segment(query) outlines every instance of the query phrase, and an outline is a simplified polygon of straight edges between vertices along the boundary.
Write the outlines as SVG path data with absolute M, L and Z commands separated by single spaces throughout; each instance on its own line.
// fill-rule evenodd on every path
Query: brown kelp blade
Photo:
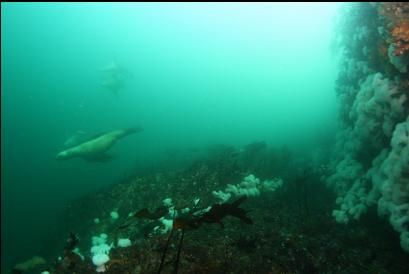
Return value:
M 156 220 L 164 216 L 168 213 L 168 208 L 163 206 L 161 206 L 156 209 L 153 213 L 151 212 L 146 208 L 140 210 L 132 215 L 133 218 L 130 221 L 129 219 L 124 223 L 120 225 L 117 229 L 123 229 L 129 227 L 135 220 L 135 218 L 152 220 Z
M 222 219 L 227 216 L 232 216 L 238 218 L 243 222 L 247 224 L 253 224 L 252 220 L 247 216 L 247 211 L 246 211 L 238 206 L 248 197 L 244 196 L 231 203 L 214 204 L 210 210 L 202 215 L 200 222 L 213 223 L 217 223 L 223 226 L 221 222 Z
M 185 218 L 182 218 L 178 217 L 174 219 L 173 224 L 173 229 L 182 229 L 186 228 L 189 224 L 189 219 Z
M 244 196 L 231 203 L 217 204 L 213 204 L 210 210 L 198 216 L 193 215 L 195 214 L 190 214 L 186 217 L 178 217 L 174 219 L 173 228 L 176 229 L 183 229 L 185 228 L 196 229 L 203 223 L 215 223 L 219 224 L 223 227 L 222 219 L 227 216 L 231 216 L 235 217 L 239 219 L 243 222 L 247 224 L 253 224 L 252 220 L 247 216 L 247 211 L 238 206 L 247 198 Z

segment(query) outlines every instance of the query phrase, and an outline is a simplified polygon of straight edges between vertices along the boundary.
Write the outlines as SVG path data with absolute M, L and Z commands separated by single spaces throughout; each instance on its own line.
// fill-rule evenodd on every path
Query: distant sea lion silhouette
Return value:
M 101 68 L 100 69 L 100 70 L 103 74 L 103 80 L 100 84 L 113 92 L 113 93 L 117 95 L 120 89 L 121 90 L 125 85 L 125 79 L 132 74 L 130 72 L 121 66 L 120 66 L 114 61 L 111 62 L 111 63 Z
M 62 151 L 57 154 L 56 159 L 59 160 L 67 160 L 73 158 L 79 157 L 87 161 L 98 162 L 105 162 L 111 160 L 112 156 L 107 154 L 106 151 L 112 147 L 116 142 L 118 140 L 133 133 L 137 133 L 142 131 L 142 127 L 134 127 L 132 128 L 118 130 L 98 135 L 78 145 Z

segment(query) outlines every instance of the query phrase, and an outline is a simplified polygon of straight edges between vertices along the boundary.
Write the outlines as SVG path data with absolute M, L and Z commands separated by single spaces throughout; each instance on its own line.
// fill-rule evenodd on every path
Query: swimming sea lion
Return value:
M 135 127 L 121 130 L 117 130 L 107 133 L 98 135 L 93 138 L 78 145 L 62 151 L 56 155 L 56 159 L 61 160 L 65 160 L 77 157 L 80 157 L 88 161 L 105 162 L 111 160 L 113 156 L 106 154 L 106 151 L 114 145 L 116 141 L 130 134 L 131 134 L 143 131 L 141 127 Z
M 119 90 L 123 89 L 125 85 L 125 81 L 131 74 L 128 70 L 119 65 L 114 61 L 109 64 L 101 68 L 100 70 L 103 74 L 103 79 L 101 83 L 101 85 L 112 91 L 114 94 L 118 94 Z

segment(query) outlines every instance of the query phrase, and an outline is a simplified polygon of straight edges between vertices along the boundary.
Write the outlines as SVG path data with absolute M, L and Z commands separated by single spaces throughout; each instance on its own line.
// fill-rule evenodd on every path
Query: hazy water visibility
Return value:
M 153 4 L 133 3 L 111 4 L 55 4 L 1 3 L 1 115 L 2 243 L 2 268 L 33 256 L 55 220 L 57 214 L 68 200 L 116 181 L 137 164 L 153 163 L 163 156 L 163 151 L 170 148 L 202 147 L 214 143 L 226 143 L 239 146 L 258 140 L 264 140 L 272 145 L 288 144 L 293 147 L 313 147 L 314 137 L 333 129 L 336 110 L 334 90 L 335 62 L 331 57 L 329 48 L 335 4 L 215 4 Z M 112 151 L 119 156 L 111 163 L 91 164 L 78 159 L 60 163 L 53 158 L 61 150 L 66 139 L 78 130 L 94 133 L 128 127 L 141 124 L 145 132 L 123 139 Z M 101 85 L 101 68 L 115 61 L 129 72 L 125 77 L 125 86 L 116 94 Z

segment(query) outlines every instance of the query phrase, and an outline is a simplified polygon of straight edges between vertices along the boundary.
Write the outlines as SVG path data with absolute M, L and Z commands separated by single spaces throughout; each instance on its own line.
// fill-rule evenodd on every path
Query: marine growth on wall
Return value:
M 393 228 L 400 234 L 400 244 L 405 251 L 409 252 L 409 85 L 409 3 L 384 2 L 382 3 L 351 3 L 344 6 L 338 15 L 333 46 L 339 57 L 340 67 L 336 86 L 336 90 L 340 105 L 339 116 L 341 129 L 338 134 L 333 156 L 330 175 L 325 178 L 328 185 L 333 188 L 337 195 L 336 204 L 333 215 L 338 222 L 346 224 L 361 217 L 369 207 L 377 207 L 379 216 L 388 219 Z

